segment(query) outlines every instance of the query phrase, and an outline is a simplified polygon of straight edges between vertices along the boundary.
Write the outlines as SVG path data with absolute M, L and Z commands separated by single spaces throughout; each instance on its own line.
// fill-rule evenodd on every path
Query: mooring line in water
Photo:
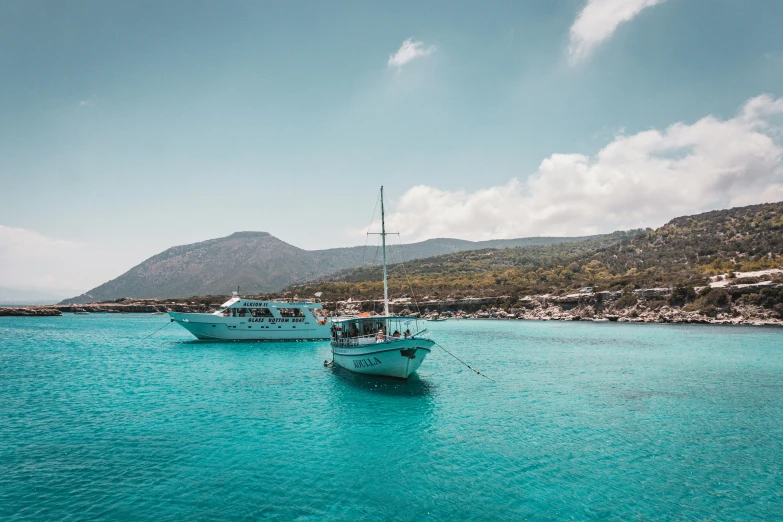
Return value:
M 147 336 L 141 339 L 141 340 L 145 340 L 147 339 L 161 330 L 173 322 L 174 322 L 174 319 L 171 319 L 171 320 Z
M 453 354 L 443 346 L 436 342 L 433 343 L 438 346 L 455 359 L 462 364 L 477 374 L 491 381 L 496 383 L 497 381 L 487 376 L 481 372 L 473 368 Z

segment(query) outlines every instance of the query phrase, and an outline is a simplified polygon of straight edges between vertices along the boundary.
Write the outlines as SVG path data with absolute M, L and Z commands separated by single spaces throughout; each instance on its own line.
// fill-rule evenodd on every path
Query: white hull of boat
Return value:
M 226 317 L 209 314 L 168 312 L 169 316 L 177 323 L 199 339 L 206 340 L 321 340 L 330 338 L 331 323 L 319 324 L 315 319 L 303 319 L 298 321 L 272 318 L 265 318 L 261 320 L 248 317 Z
M 433 340 L 421 338 L 410 338 L 350 347 L 333 347 L 334 363 L 350 371 L 363 374 L 385 376 L 406 379 L 419 368 L 425 358 L 430 352 L 434 344 Z

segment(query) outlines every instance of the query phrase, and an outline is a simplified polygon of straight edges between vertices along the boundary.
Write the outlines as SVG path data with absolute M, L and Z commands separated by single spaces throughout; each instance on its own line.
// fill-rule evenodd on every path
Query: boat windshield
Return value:
M 385 342 L 412 337 L 418 332 L 417 321 L 414 317 L 379 317 L 375 318 L 358 318 L 337 322 L 332 325 L 332 340 L 337 341 L 341 339 L 363 340 L 367 342 Z

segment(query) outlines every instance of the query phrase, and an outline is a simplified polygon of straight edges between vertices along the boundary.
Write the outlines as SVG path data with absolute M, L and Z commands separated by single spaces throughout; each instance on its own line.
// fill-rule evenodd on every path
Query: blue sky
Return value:
M 404 241 L 443 236 L 483 239 L 492 237 L 603 232 L 634 226 L 657 226 L 678 214 L 783 198 L 779 127 L 783 92 L 783 2 L 720 0 L 527 1 L 523 2 L 39 2 L 3 2 L 0 11 L 0 286 L 45 287 L 80 292 L 111 278 L 169 246 L 223 236 L 239 230 L 264 230 L 305 249 L 361 244 L 379 184 L 384 184 Z M 682 152 L 688 161 L 662 164 Z

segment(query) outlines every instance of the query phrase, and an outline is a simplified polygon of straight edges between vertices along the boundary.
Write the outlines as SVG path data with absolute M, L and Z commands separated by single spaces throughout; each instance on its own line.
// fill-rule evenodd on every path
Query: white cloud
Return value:
M 783 200 L 783 149 L 781 142 L 783 98 L 775 100 L 765 95 L 748 100 L 735 117 L 724 120 L 709 115 L 692 124 L 675 123 L 663 131 L 650 130 L 627 136 L 617 136 L 593 157 L 580 154 L 554 154 L 542 161 L 537 171 L 523 182 L 513 178 L 506 184 L 472 192 L 443 190 L 425 185 L 415 186 L 404 194 L 391 218 L 408 241 L 437 237 L 456 237 L 476 240 L 545 235 L 578 235 L 649 226 L 658 226 L 677 216 L 733 206 Z
M 84 249 L 84 245 L 49 237 L 33 231 L 0 225 L 0 285 L 11 287 L 35 287 L 51 289 L 73 289 L 79 287 L 80 271 L 77 263 L 73 263 L 74 257 L 79 257 Z
M 587 57 L 599 43 L 611 37 L 615 30 L 621 23 L 630 21 L 646 8 L 659 4 L 665 0 L 588 0 L 570 28 L 570 37 L 569 54 L 573 64 Z
M 43 292 L 47 295 L 76 296 L 117 276 L 156 252 L 152 247 L 140 247 L 122 240 L 104 240 L 102 245 L 75 242 L 51 237 L 31 230 L 0 225 L 0 302 L 7 299 L 10 289 L 17 291 L 15 295 L 28 295 L 35 298 Z
M 27 258 L 39 256 L 43 254 L 73 250 L 79 247 L 79 244 L 71 242 L 48 237 L 34 231 L 0 225 L 0 259 L 12 257 L 17 258 Z
M 31 230 L 0 225 L 0 287 L 4 288 L 6 295 L 9 288 L 20 290 L 37 291 L 43 291 L 48 295 L 77 295 L 118 275 L 143 259 L 140 253 L 133 256 L 120 250 L 117 245 L 99 246 L 68 241 L 47 236 Z
M 89 98 L 81 100 L 77 104 L 79 108 L 94 107 L 97 103 L 97 98 L 95 95 L 91 95 Z
M 417 58 L 430 55 L 436 51 L 436 46 L 431 46 L 425 47 L 422 41 L 414 41 L 411 37 L 410 39 L 405 40 L 395 54 L 391 55 L 387 63 L 388 67 L 400 70 L 404 65 Z

